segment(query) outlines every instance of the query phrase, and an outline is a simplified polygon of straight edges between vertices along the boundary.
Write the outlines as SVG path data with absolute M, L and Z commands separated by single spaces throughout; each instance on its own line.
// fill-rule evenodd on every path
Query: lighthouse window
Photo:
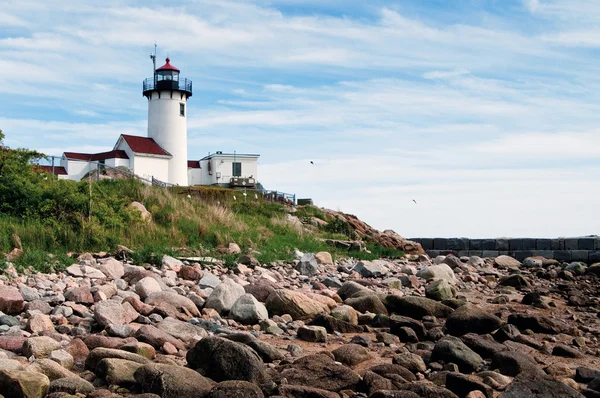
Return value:
M 242 173 L 242 166 L 241 162 L 233 162 L 232 165 L 232 173 L 234 177 L 241 177 Z
M 180 115 L 181 117 L 185 117 L 185 105 L 184 103 L 180 103 Z

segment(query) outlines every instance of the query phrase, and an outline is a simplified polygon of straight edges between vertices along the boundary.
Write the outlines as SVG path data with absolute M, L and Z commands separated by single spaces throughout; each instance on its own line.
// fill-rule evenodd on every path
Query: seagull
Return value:
M 413 199 L 413 201 L 416 205 L 417 204 L 416 200 Z
M 310 163 L 313 165 L 314 165 L 314 163 L 311 159 Z

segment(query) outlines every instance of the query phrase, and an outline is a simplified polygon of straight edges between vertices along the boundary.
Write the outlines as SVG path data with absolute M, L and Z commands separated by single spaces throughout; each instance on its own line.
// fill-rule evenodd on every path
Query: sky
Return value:
M 555 237 L 600 234 L 600 25 L 600 2 L 593 0 L 245 0 L 180 0 L 176 2 L 151 0 L 3 0 L 0 10 L 0 126 L 10 147 L 28 147 L 59 157 L 64 151 L 97 152 L 111 150 L 120 134 L 146 135 L 148 102 L 142 95 L 142 81 L 153 74 L 149 55 L 157 42 L 159 66 L 168 55 L 183 77 L 193 80 L 193 95 L 188 103 L 188 141 L 191 160 L 219 151 L 260 154 L 258 178 L 265 188 L 296 194 L 300 198 L 311 198 L 319 206 L 351 213 L 380 230 L 391 229 L 406 237 Z

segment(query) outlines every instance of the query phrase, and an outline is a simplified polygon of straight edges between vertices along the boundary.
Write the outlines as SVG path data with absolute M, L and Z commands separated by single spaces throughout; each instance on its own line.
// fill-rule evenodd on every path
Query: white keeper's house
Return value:
M 127 168 L 132 173 L 146 180 L 182 186 L 207 185 L 215 185 L 252 188 L 256 186 L 259 154 L 252 154 L 215 152 L 199 159 L 189 159 L 187 143 L 187 101 L 192 95 L 192 80 L 180 77 L 180 70 L 173 66 L 167 57 L 166 64 L 154 70 L 154 76 L 143 81 L 143 95 L 148 99 L 148 128 L 147 137 L 128 135 L 123 134 L 119 137 L 112 150 L 95 154 L 71 152 L 64 152 L 60 160 L 60 165 L 44 166 L 45 170 L 52 172 L 62 179 L 79 180 L 98 169 Z

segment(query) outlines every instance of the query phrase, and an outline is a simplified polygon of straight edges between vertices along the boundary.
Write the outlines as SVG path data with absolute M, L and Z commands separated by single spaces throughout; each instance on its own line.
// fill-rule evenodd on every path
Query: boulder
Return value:
M 106 358 L 113 358 L 124 359 L 129 361 L 136 362 L 142 364 L 146 364 L 150 362 L 149 359 L 137 354 L 118 349 L 115 349 L 98 347 L 90 351 L 90 352 L 85 362 L 85 368 L 90 370 L 95 371 L 100 361 Z
M 349 323 L 354 325 L 358 325 L 358 315 L 356 310 L 352 307 L 348 305 L 344 305 L 334 308 L 330 313 L 333 317 Z
M 496 354 L 492 357 L 492 368 L 497 369 L 503 374 L 509 376 L 516 376 L 521 373 L 543 373 L 543 372 L 532 358 L 522 353 L 510 351 L 504 351 Z
M 55 329 L 52 321 L 49 315 L 42 314 L 38 313 L 33 315 L 28 319 L 27 326 L 27 330 L 33 333 L 40 333 L 46 331 L 54 331 Z
M 279 395 L 286 398 L 338 398 L 341 396 L 339 394 L 325 390 L 306 386 L 284 384 L 279 387 Z
M 2 394 L 8 398 L 43 398 L 49 393 L 50 381 L 47 376 L 39 373 L 19 370 L 5 371 L 0 371 L 0 394 Z
M 22 312 L 24 308 L 24 301 L 23 297 L 18 289 L 12 286 L 0 285 L 0 312 L 8 314 L 18 314 Z
M 296 270 L 302 275 L 311 277 L 318 274 L 319 272 L 318 262 L 314 254 L 310 253 L 305 253 L 300 259 L 300 260 L 296 266 Z
M 119 325 L 129 324 L 139 316 L 138 312 L 127 302 L 122 303 L 114 300 L 107 300 L 96 303 L 94 311 L 95 320 L 102 326 L 107 327 L 114 324 Z
M 177 272 L 179 272 L 184 265 L 184 263 L 180 260 L 179 260 L 167 255 L 163 255 L 162 262 L 162 268 L 167 270 L 171 270 Z
M 76 377 L 76 374 L 64 368 L 59 364 L 46 358 L 35 360 L 32 364 L 28 366 L 25 370 L 40 373 L 46 375 L 51 381 L 57 379 L 68 377 Z
M 393 357 L 392 362 L 395 365 L 401 366 L 403 368 L 413 373 L 421 373 L 425 372 L 427 368 L 424 362 L 423 358 L 416 354 L 409 352 L 403 352 Z
M 355 366 L 372 358 L 367 349 L 359 345 L 355 344 L 345 344 L 332 351 L 336 361 L 337 361 L 347 366 Z
M 138 281 L 135 285 L 135 290 L 142 300 L 144 300 L 153 293 L 157 293 L 163 291 L 159 283 L 155 278 L 151 277 L 144 277 Z
M 329 333 L 360 333 L 364 331 L 363 326 L 359 325 L 355 325 L 333 317 L 329 315 L 325 315 L 321 314 L 316 316 L 310 323 L 310 325 L 317 326 L 321 326 L 325 328 Z
M 186 358 L 189 366 L 193 369 L 199 369 L 202 374 L 218 382 L 229 380 L 244 380 L 257 383 L 268 381 L 269 377 L 267 376 L 263 362 L 259 356 L 253 350 L 242 344 L 218 337 L 208 337 L 200 341 L 193 348 L 188 351 Z
M 301 326 L 297 331 L 297 335 L 299 339 L 310 342 L 323 342 L 323 343 L 327 342 L 327 331 L 324 327 L 318 326 Z
M 499 396 L 499 398 L 547 397 L 576 398 L 583 398 L 583 395 L 555 378 L 549 377 L 539 373 L 522 373 L 513 380 Z
M 124 268 L 123 264 L 119 261 L 113 258 L 109 258 L 96 266 L 96 268 L 110 279 L 117 280 L 122 278 L 124 274 Z
M 521 263 L 517 260 L 509 256 L 506 255 L 502 255 L 495 258 L 494 259 L 494 264 L 497 268 L 504 269 L 513 268 L 517 268 L 521 266 Z
M 514 287 L 519 289 L 522 288 L 527 288 L 531 286 L 524 276 L 520 274 L 513 274 L 501 278 L 498 284 L 501 286 L 509 286 Z
M 478 380 L 475 377 L 453 372 L 451 372 L 446 375 L 446 388 L 453 392 L 460 397 L 467 397 L 469 393 L 476 391 L 480 391 L 485 398 L 493 398 L 493 389 L 489 386 Z
M 444 318 L 448 316 L 453 312 L 452 308 L 434 300 L 428 298 L 416 296 L 408 296 L 404 297 L 395 295 L 388 295 L 385 299 L 384 303 L 390 313 L 411 317 L 411 318 L 420 320 L 425 316 L 432 316 Z
M 66 290 L 64 294 L 66 301 L 69 301 L 82 304 L 94 304 L 94 299 L 91 292 L 90 287 L 86 286 L 80 286 L 82 287 L 71 288 Z
M 428 281 L 443 280 L 447 282 L 452 285 L 456 284 L 457 280 L 454 271 L 446 264 L 439 264 L 426 267 L 417 272 L 417 276 L 424 279 Z
M 348 389 L 354 389 L 360 380 L 360 376 L 356 373 L 347 367 L 336 363 L 333 358 L 323 353 L 306 356 L 298 359 L 291 364 L 285 366 L 280 373 L 280 377 L 286 379 L 290 385 L 298 385 L 310 387 L 336 392 Z
M 316 258 L 318 264 L 321 265 L 333 265 L 333 261 L 332 256 L 329 252 L 322 251 L 315 254 L 315 260 Z
M 200 316 L 200 312 L 194 303 L 189 299 L 176 293 L 167 291 L 163 291 L 157 292 L 151 294 L 146 298 L 144 302 L 149 305 L 158 306 L 164 303 L 166 303 L 177 309 L 179 312 L 183 312 L 191 316 L 196 317 Z
M 264 398 L 264 395 L 260 388 L 255 384 L 246 381 L 234 380 L 226 381 L 216 384 L 210 391 L 206 398 Z
M 354 298 L 347 298 L 344 303 L 352 307 L 356 310 L 362 313 L 384 314 L 387 315 L 388 313 L 387 309 L 381 300 L 377 295 L 367 295 Z
M 221 314 L 228 313 L 239 298 L 245 294 L 244 288 L 231 279 L 227 278 L 212 291 L 212 292 L 206 301 L 205 308 L 210 308 L 214 309 Z
M 71 275 L 77 277 L 86 277 L 92 279 L 104 279 L 107 277 L 101 271 L 93 267 L 87 265 L 83 265 L 73 264 L 65 269 L 66 272 Z
M 134 374 L 134 378 L 141 387 L 143 392 L 156 394 L 163 398 L 193 398 L 205 396 L 213 387 L 213 383 L 209 380 L 194 370 L 184 367 L 175 365 L 159 364 L 148 364 L 138 367 Z
M 448 317 L 445 324 L 448 333 L 455 336 L 461 336 L 468 333 L 487 334 L 501 327 L 504 323 L 501 319 L 488 311 L 471 304 L 465 304 L 457 309 L 451 314 Z
M 433 282 L 426 286 L 425 291 L 426 297 L 437 301 L 441 301 L 454 298 L 456 295 L 455 291 L 447 281 L 443 279 L 440 279 Z
M 44 358 L 48 356 L 53 351 L 60 349 L 61 347 L 60 343 L 50 337 L 46 336 L 41 336 L 37 337 L 30 337 L 23 343 L 22 348 L 23 355 L 27 357 Z
M 77 376 L 78 377 L 68 377 L 55 380 L 50 382 L 49 391 L 51 393 L 56 393 L 60 392 L 74 395 L 77 394 L 82 394 L 86 396 L 92 394 L 95 390 L 93 384 L 86 380 L 82 378 Z
M 337 294 L 344 300 L 351 298 L 366 296 L 373 295 L 376 293 L 375 292 L 353 281 L 346 282 L 338 289 Z
M 134 375 L 137 370 L 143 364 L 136 362 L 118 358 L 103 358 L 97 365 L 95 369 L 95 374 L 99 377 L 105 379 L 107 384 L 109 385 L 130 386 L 136 384 L 136 380 Z
M 208 336 L 208 332 L 204 329 L 200 327 L 187 322 L 184 322 L 173 318 L 167 317 L 156 325 L 158 329 L 180 340 L 187 345 L 193 345 L 199 340 Z
M 440 360 L 447 363 L 454 363 L 458 365 L 460 370 L 467 373 L 474 371 L 482 364 L 483 360 L 479 355 L 467 346 L 458 338 L 451 336 L 445 336 L 437 342 L 432 352 L 431 359 L 433 361 Z
M 567 333 L 569 329 L 567 325 L 557 320 L 537 314 L 511 314 L 508 318 L 508 323 L 514 325 L 522 331 L 529 329 L 536 333 L 552 334 Z
M 395 335 L 399 335 L 400 329 L 404 327 L 408 327 L 412 329 L 420 341 L 426 336 L 426 330 L 422 322 L 409 317 L 402 316 L 398 315 L 392 315 L 389 319 L 390 328 L 390 332 Z
M 143 325 L 136 331 L 135 336 L 139 341 L 145 342 L 150 344 L 156 348 L 160 349 L 166 344 L 171 344 L 177 350 L 185 350 L 186 348 L 183 342 L 162 330 L 154 326 L 150 325 Z
M 329 308 L 327 305 L 315 300 L 309 298 L 305 295 L 299 292 L 285 289 L 279 289 L 272 292 L 267 299 L 266 303 L 266 307 L 271 314 L 276 315 L 282 315 L 287 314 L 291 315 L 294 320 L 301 320 L 313 318 L 319 314 L 325 314 L 329 313 Z
M 366 261 L 361 261 L 355 266 L 353 270 L 358 273 L 365 277 L 381 277 L 389 272 L 389 268 L 386 266 L 387 262 L 383 260 L 368 261 L 364 260 Z
M 256 324 L 263 320 L 268 319 L 268 312 L 264 304 L 260 303 L 253 295 L 245 293 L 241 295 L 235 302 L 231 308 L 230 314 L 234 320 L 243 324 Z

